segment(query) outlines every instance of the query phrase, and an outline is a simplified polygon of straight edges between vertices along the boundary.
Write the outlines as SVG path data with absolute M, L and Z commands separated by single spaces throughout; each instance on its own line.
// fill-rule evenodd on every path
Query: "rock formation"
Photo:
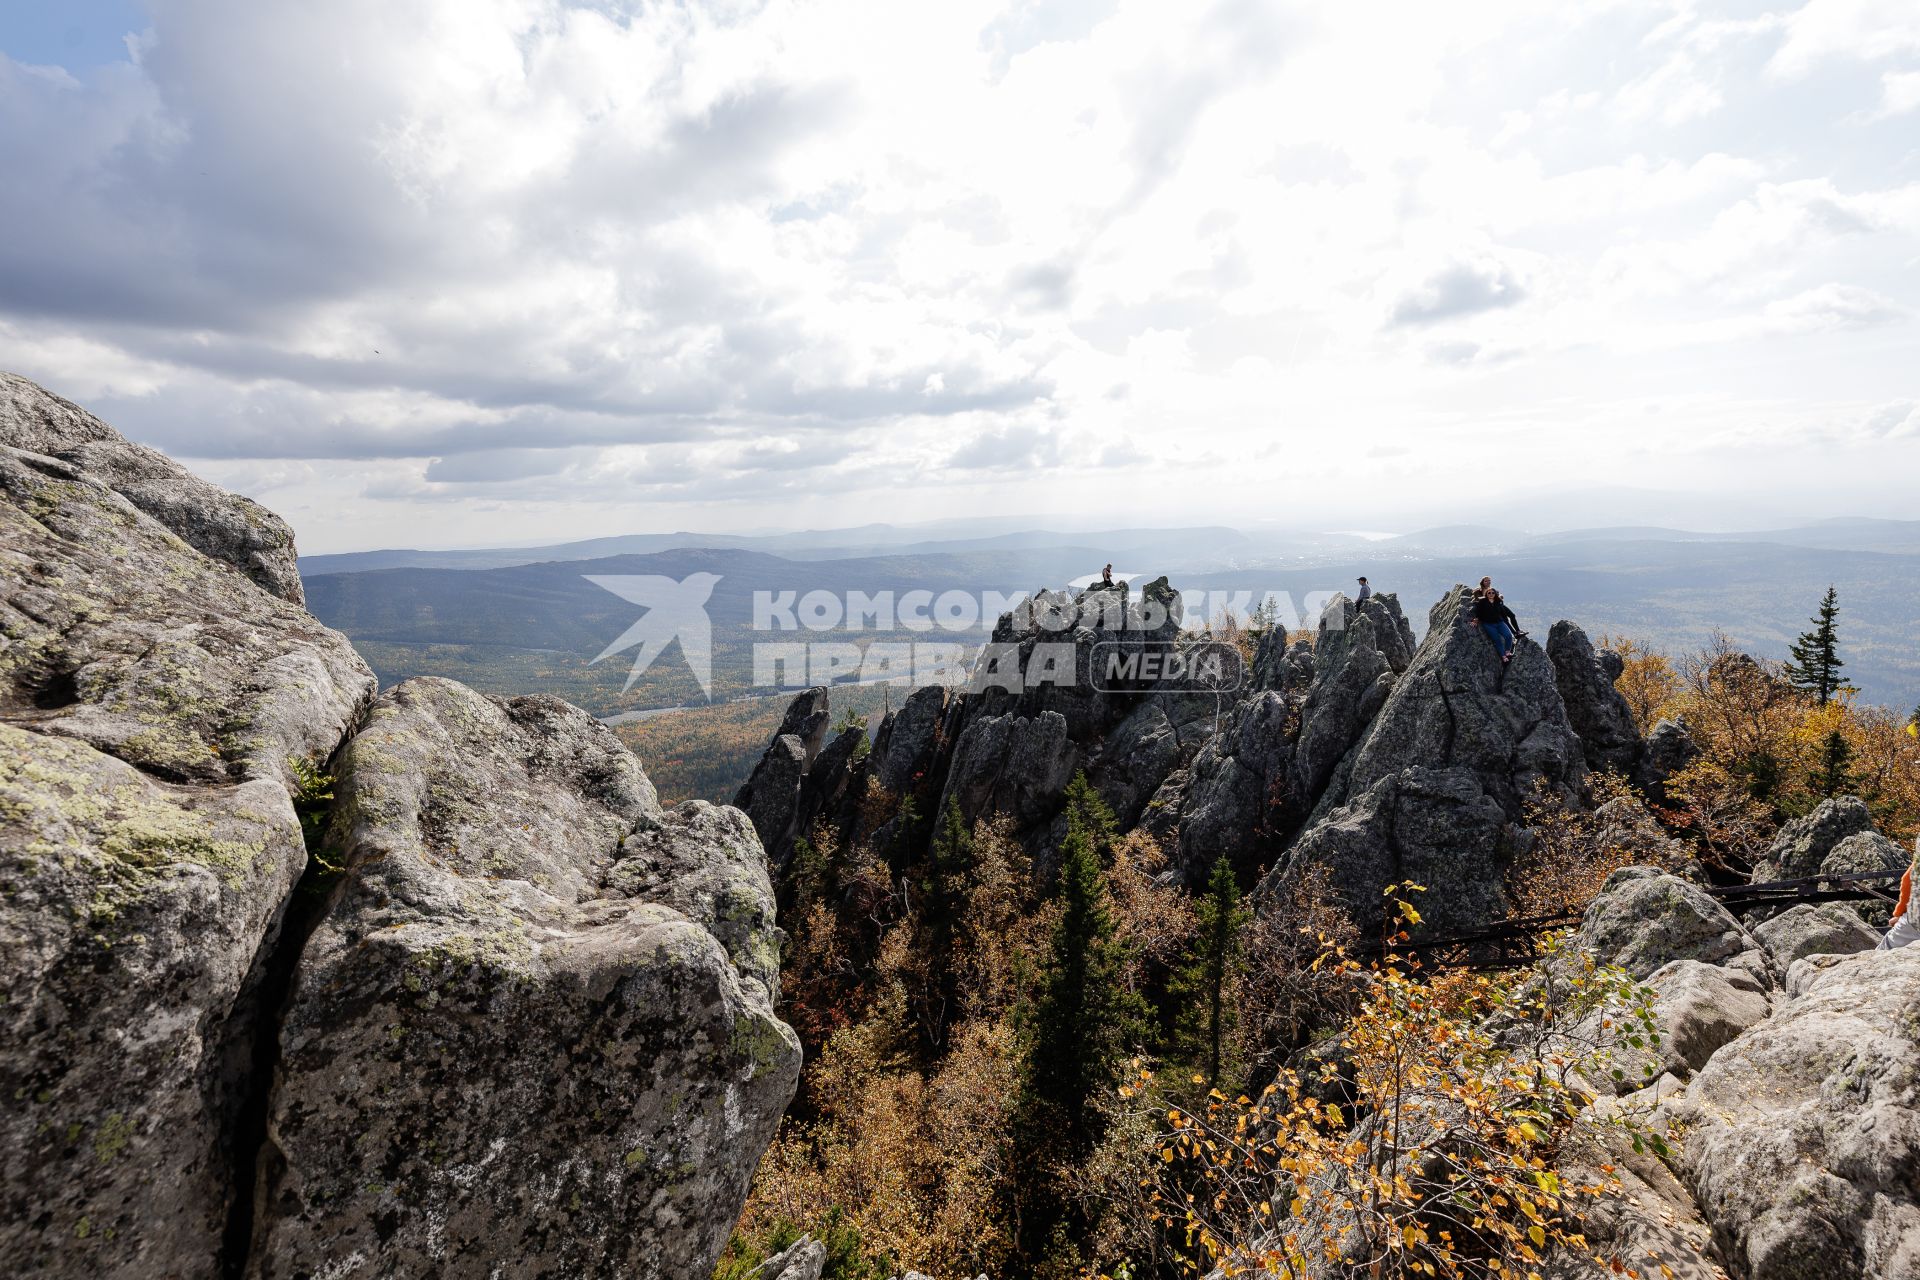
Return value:
M 305 1275 L 313 1257 L 367 1256 L 402 1274 L 479 1274 L 506 1257 L 533 1274 L 693 1275 L 712 1263 L 732 1223 L 712 1206 L 736 1205 L 798 1081 L 798 1039 L 771 1014 L 779 952 L 765 858 L 743 814 L 696 801 L 664 814 L 637 760 L 587 714 L 552 698 L 489 699 L 450 681 L 419 678 L 387 692 L 343 754 L 334 843 L 354 873 L 306 948 L 285 1018 L 252 1274 L 267 1280 Z
M 1691 1185 L 1732 1270 L 1753 1280 L 1827 1280 L 1838 1277 L 1902 1277 L 1920 1274 L 1920 1189 L 1913 1172 L 1920 1163 L 1920 1040 L 1911 1011 L 1920 1003 L 1920 947 L 1803 959 L 1794 966 L 1784 1007 L 1714 1054 L 1688 1088 L 1682 1115 L 1690 1124 L 1684 1160 Z
M 702 804 L 663 813 L 637 760 L 589 716 L 550 698 L 488 699 L 447 681 L 417 680 L 385 694 L 355 737 L 375 680 L 347 642 L 302 610 L 290 532 L 275 516 L 202 482 L 23 379 L 0 377 L 0 989 L 6 1012 L 0 1039 L 0 1250 L 11 1274 L 81 1278 L 498 1274 L 706 1275 L 798 1075 L 798 1041 L 771 1013 L 779 950 L 763 851 L 745 816 Z
M 1573 804 L 1584 787 L 1587 765 L 1558 690 L 1554 667 L 1538 644 L 1523 640 L 1504 668 L 1470 619 L 1470 593 L 1457 587 L 1432 608 L 1428 634 L 1400 672 L 1393 674 L 1383 701 L 1318 797 L 1307 825 L 1261 888 L 1268 901 L 1284 901 L 1296 879 L 1315 864 L 1327 868 L 1363 931 L 1377 925 L 1383 887 L 1409 878 L 1430 888 L 1421 910 L 1436 931 L 1478 925 L 1505 913 L 1501 877 L 1529 800 Z M 1315 688 L 1331 677 L 1329 664 L 1316 659 Z
M 1561 620 L 1551 627 L 1547 648 L 1570 723 L 1580 739 L 1588 766 L 1596 770 L 1611 769 L 1630 775 L 1643 749 L 1626 699 L 1614 685 L 1624 669 L 1620 657 L 1610 651 L 1597 655 L 1584 632 L 1572 622 Z
M 261 512 L 261 543 L 215 540 L 257 510 L 206 486 L 22 379 L 0 378 L 0 484 L 0 866 L 0 982 L 6 1013 L 0 1048 L 0 1087 L 10 1101 L 0 1125 L 0 1254 L 22 1273 L 104 1276 L 210 1275 L 218 1264 L 239 1170 L 228 1138 L 257 1083 L 249 1074 L 267 956 L 308 857 L 294 803 L 301 768 L 330 756 L 375 683 L 348 643 L 286 599 L 248 579 L 292 564 L 290 536 L 281 563 L 260 549 L 286 528 Z M 227 555 L 207 554 L 182 539 L 183 530 Z

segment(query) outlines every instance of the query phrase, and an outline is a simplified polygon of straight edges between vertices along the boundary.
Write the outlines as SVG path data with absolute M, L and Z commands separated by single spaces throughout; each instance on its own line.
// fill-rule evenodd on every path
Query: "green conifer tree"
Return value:
M 1815 788 L 1823 797 L 1831 797 L 1852 790 L 1854 783 L 1852 770 L 1853 750 L 1841 732 L 1837 729 L 1829 732 L 1823 741 L 1820 767 L 1813 780 Z
M 1845 687 L 1840 672 L 1845 665 L 1838 655 L 1837 620 L 1837 591 L 1830 585 L 1812 622 L 1815 627 L 1790 645 L 1791 660 L 1786 667 L 1786 677 L 1793 686 L 1815 696 L 1820 707 L 1827 705 L 1835 694 Z
M 1217 1086 L 1227 1068 L 1235 1021 L 1234 995 L 1245 961 L 1245 931 L 1253 916 L 1244 906 L 1230 861 L 1223 855 L 1215 861 L 1204 893 L 1196 904 L 1196 932 L 1169 988 L 1175 1009 L 1172 1057 L 1193 1067 L 1209 1087 Z
M 1102 831 L 1111 832 L 1112 817 L 1081 777 L 1069 789 L 1068 832 L 1062 843 L 1057 889 L 1059 914 L 1032 993 L 1020 1013 L 1022 1056 L 1019 1105 L 1020 1233 L 1022 1250 L 1030 1260 L 1060 1256 L 1087 1225 L 1059 1177 L 1063 1169 L 1082 1166 L 1104 1136 L 1105 1118 L 1099 1103 L 1116 1089 L 1128 1054 L 1144 1039 L 1148 1009 L 1144 1000 L 1124 985 L 1126 953 L 1118 938 L 1096 840 Z
M 958 996 L 955 963 L 955 940 L 966 902 L 966 879 L 975 862 L 974 841 L 955 801 L 950 799 L 940 816 L 921 883 L 921 943 L 926 965 L 926 989 L 921 994 L 917 1019 L 924 1048 L 932 1058 L 944 1054 Z

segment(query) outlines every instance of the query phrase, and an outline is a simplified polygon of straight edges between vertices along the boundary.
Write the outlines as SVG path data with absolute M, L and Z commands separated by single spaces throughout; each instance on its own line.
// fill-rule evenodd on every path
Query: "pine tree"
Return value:
M 1214 862 L 1205 893 L 1196 904 L 1197 931 L 1170 988 L 1177 1011 L 1172 1049 L 1174 1058 L 1193 1064 L 1208 1086 L 1217 1086 L 1227 1065 L 1227 1053 L 1235 1023 L 1234 994 L 1245 960 L 1244 933 L 1253 916 L 1242 904 L 1239 887 L 1229 860 L 1223 855 Z
M 1801 635 L 1790 647 L 1792 660 L 1786 665 L 1786 677 L 1794 687 L 1814 695 L 1820 707 L 1827 705 L 1835 694 L 1845 687 L 1840 672 L 1845 665 L 1837 653 L 1837 591 L 1830 585 L 1812 622 L 1814 629 Z
M 1823 797 L 1831 797 L 1851 790 L 1854 782 L 1851 766 L 1854 752 L 1840 730 L 1834 728 L 1823 741 L 1821 765 L 1813 780 L 1816 789 Z

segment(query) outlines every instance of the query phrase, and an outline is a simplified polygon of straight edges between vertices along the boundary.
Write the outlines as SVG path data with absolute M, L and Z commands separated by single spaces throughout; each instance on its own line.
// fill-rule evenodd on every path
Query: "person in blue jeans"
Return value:
M 1516 615 L 1504 602 L 1499 592 L 1488 584 L 1474 591 L 1471 618 L 1494 645 L 1503 664 L 1510 662 L 1518 638 L 1526 634 L 1519 629 Z

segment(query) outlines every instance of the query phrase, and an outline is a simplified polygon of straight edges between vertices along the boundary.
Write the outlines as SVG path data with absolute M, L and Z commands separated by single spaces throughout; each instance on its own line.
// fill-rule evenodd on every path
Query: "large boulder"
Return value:
M 1758 978 L 1770 975 L 1758 942 L 1736 918 L 1700 886 L 1650 867 L 1626 867 L 1612 873 L 1587 908 L 1573 943 L 1602 963 L 1616 965 L 1642 982 L 1673 961 L 1688 960 L 1710 965 L 1734 964 Z
M 133 443 L 92 414 L 17 375 L 0 372 L 0 445 L 58 460 L 115 492 L 203 555 L 235 568 L 271 594 L 296 604 L 304 602 L 291 529 L 276 515 L 248 499 L 227 492 L 196 477 L 158 451 Z
M 235 1141 L 255 1083 L 248 1070 L 262 1023 L 262 997 L 288 899 L 309 860 L 295 803 L 374 690 L 374 678 L 346 641 L 301 610 L 283 525 L 250 504 L 202 483 L 22 379 L 0 378 L 0 813 L 0 1097 L 0 1253 L 14 1274 L 85 1277 L 210 1276 L 218 1270 L 242 1159 Z M 258 515 L 257 543 L 222 539 Z
M 747 1280 L 820 1280 L 827 1260 L 826 1246 L 809 1235 L 804 1235 L 793 1244 L 764 1260 L 748 1276 Z
M 1920 1275 L 1920 1031 L 1912 1013 L 1920 1004 L 1920 947 L 1799 962 L 1794 968 L 1793 995 L 1773 1015 L 1716 1052 L 1689 1086 L 1682 1115 L 1689 1123 L 1684 1162 L 1696 1197 L 1734 1271 L 1753 1280 L 1882 1280 Z
M 1616 1055 L 1624 1076 L 1616 1085 L 1621 1093 L 1666 1074 L 1684 1078 L 1704 1067 L 1713 1054 L 1745 1030 L 1767 1017 L 1771 1008 L 1768 990 L 1752 972 L 1741 967 L 1710 964 L 1691 959 L 1676 959 L 1649 974 L 1645 984 L 1655 992 L 1651 1007 L 1659 1038 L 1657 1046 L 1650 1044 L 1643 1050 L 1626 1049 Z
M 1828 858 L 1847 838 L 1873 832 L 1873 820 L 1864 802 L 1852 795 L 1823 800 L 1813 812 L 1786 825 L 1753 868 L 1752 880 L 1758 882 L 1808 878 L 1824 873 Z M 1902 865 L 1896 855 L 1895 865 Z
M 1778 969 L 1784 972 L 1797 960 L 1809 955 L 1846 954 L 1875 949 L 1881 935 L 1853 911 L 1838 903 L 1801 903 L 1753 927 L 1752 933 L 1759 940 Z
M 553 698 L 491 699 L 448 681 L 421 678 L 387 692 L 343 752 L 331 844 L 349 871 L 302 955 L 285 1015 L 249 1274 L 264 1280 L 314 1275 L 315 1259 L 358 1259 L 369 1275 L 491 1275 L 506 1258 L 524 1275 L 615 1274 L 654 1278 L 706 1275 L 727 1238 L 754 1168 L 798 1082 L 800 1044 L 772 1012 L 779 949 L 766 863 L 752 827 L 740 812 L 696 802 L 663 813 L 637 760 L 595 719 Z
M 1570 723 L 1580 740 L 1588 767 L 1597 770 L 1612 769 L 1629 776 L 1641 753 L 1641 742 L 1627 701 L 1615 686 L 1619 658 L 1610 653 L 1611 663 L 1601 661 L 1585 633 L 1571 621 L 1560 620 L 1551 627 L 1546 649 Z

